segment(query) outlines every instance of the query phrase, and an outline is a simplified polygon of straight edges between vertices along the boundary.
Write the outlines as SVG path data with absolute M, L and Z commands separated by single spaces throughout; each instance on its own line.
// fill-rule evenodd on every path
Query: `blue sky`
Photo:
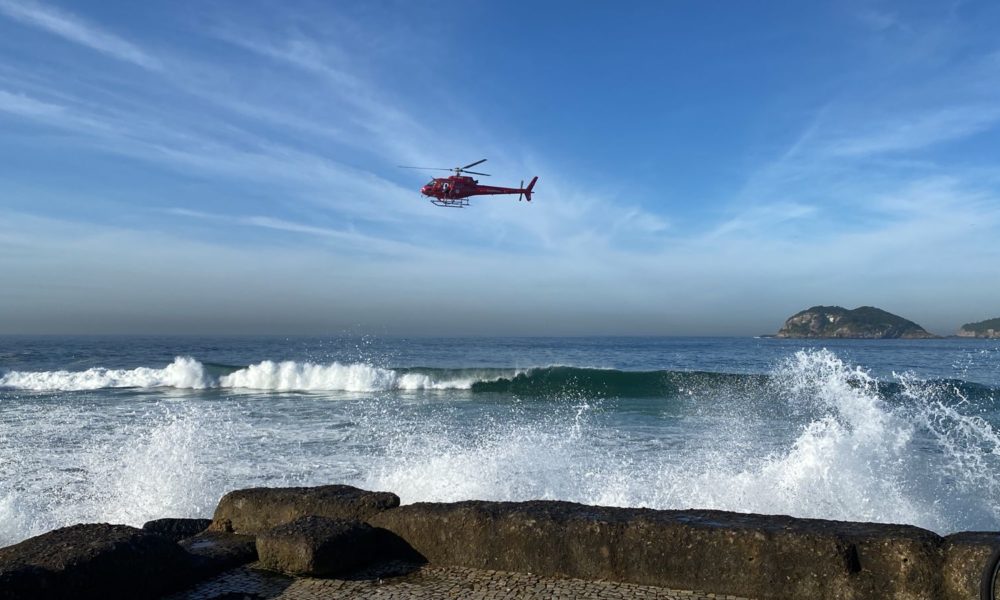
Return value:
M 54 2 L 0 0 L 0 333 L 190 333 L 591 334 L 741 335 L 774 332 L 791 313 L 815 304 L 876 305 L 946 334 L 965 322 L 1000 316 L 1000 135 L 1000 5 L 994 2 L 286 2 Z M 535 203 L 504 197 L 475 199 L 468 210 L 437 209 L 417 194 L 430 173 L 396 169 L 397 164 L 452 166 L 485 158 L 491 185 L 511 185 L 538 174 Z

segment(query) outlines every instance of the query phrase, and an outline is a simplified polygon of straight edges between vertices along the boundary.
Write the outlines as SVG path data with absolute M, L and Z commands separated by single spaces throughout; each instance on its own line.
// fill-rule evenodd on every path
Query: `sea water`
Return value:
M 396 492 L 404 503 L 421 501 L 558 499 L 601 505 L 664 508 L 708 508 L 820 518 L 914 524 L 943 534 L 963 530 L 1000 530 L 1000 342 L 988 340 L 792 340 L 741 338 L 396 338 L 344 337 L 0 337 L 0 546 L 61 526 L 81 522 L 141 523 L 159 517 L 209 517 L 222 494 L 237 487 L 342 484 Z

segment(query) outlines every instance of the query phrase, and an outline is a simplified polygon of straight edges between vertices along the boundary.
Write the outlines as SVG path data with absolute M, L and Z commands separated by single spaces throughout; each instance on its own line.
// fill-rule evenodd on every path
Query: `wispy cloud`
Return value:
M 883 123 L 872 124 L 870 133 L 855 135 L 830 142 L 830 153 L 835 156 L 864 157 L 882 153 L 915 151 L 938 144 L 966 138 L 993 129 L 1000 121 L 1000 109 L 993 105 L 974 105 L 961 107 L 949 107 L 931 111 L 923 111 L 908 115 L 890 117 Z
M 161 62 L 134 44 L 93 24 L 88 23 L 81 19 L 52 7 L 28 0 L 0 0 L 0 13 L 10 18 L 31 26 L 41 29 L 70 41 L 90 48 L 113 58 L 153 70 L 161 68 Z
M 171 215 L 201 219 L 222 224 L 261 228 L 269 230 L 322 238 L 334 241 L 350 249 L 352 253 L 365 255 L 402 256 L 413 257 L 434 252 L 426 245 L 419 246 L 368 235 L 357 231 L 318 226 L 284 219 L 261 215 L 226 215 L 179 208 L 168 208 L 163 211 Z

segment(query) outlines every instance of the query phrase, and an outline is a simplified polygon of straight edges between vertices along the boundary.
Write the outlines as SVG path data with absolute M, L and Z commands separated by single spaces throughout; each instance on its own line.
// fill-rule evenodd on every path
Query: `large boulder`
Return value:
M 155 598 L 187 582 L 190 576 L 188 555 L 175 543 L 164 537 L 124 525 L 96 524 L 81 524 L 54 530 L 0 550 L 0 599 L 114 599 Z
M 178 543 L 190 556 L 193 570 L 199 579 L 207 578 L 220 572 L 257 560 L 257 551 L 254 536 L 217 531 L 203 531 L 195 535 L 182 540 Z
M 942 574 L 943 578 L 943 597 L 947 600 L 979 600 L 984 578 L 993 573 L 985 573 L 986 569 L 995 566 L 991 561 L 1000 551 L 1000 532 L 963 532 L 947 536 L 944 541 Z M 1000 598 L 1000 588 L 992 591 L 995 598 Z
M 304 516 L 321 516 L 336 519 L 366 520 L 376 514 L 399 506 L 399 496 L 388 492 L 371 492 L 344 485 L 330 485 L 315 487 L 275 488 L 253 488 L 229 492 L 221 500 L 215 512 L 212 525 L 213 530 L 250 534 L 256 534 Z
M 142 527 L 143 531 L 159 534 L 176 542 L 195 535 L 205 530 L 211 525 L 212 521 L 208 519 L 174 518 L 163 518 L 146 522 Z
M 366 523 L 354 520 L 337 519 L 315 516 L 306 516 L 273 528 L 258 535 L 257 544 L 260 565 L 264 568 L 292 575 L 324 576 L 348 573 L 368 564 L 376 557 L 379 536 L 375 529 Z
M 605 579 L 766 599 L 830 598 L 936 600 L 941 578 L 941 538 L 932 532 L 909 526 L 853 523 L 701 510 L 675 511 L 595 507 L 565 502 L 540 501 L 517 503 L 469 501 L 450 504 L 413 504 L 375 515 L 368 522 L 398 535 L 431 563 L 589 579 Z

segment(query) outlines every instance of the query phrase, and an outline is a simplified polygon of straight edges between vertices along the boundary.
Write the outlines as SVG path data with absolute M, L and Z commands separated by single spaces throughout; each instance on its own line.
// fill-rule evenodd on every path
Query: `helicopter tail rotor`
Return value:
M 527 201 L 531 202 L 532 190 L 538 178 L 536 175 L 531 181 L 528 186 L 528 187 L 524 189 L 523 193 Z

